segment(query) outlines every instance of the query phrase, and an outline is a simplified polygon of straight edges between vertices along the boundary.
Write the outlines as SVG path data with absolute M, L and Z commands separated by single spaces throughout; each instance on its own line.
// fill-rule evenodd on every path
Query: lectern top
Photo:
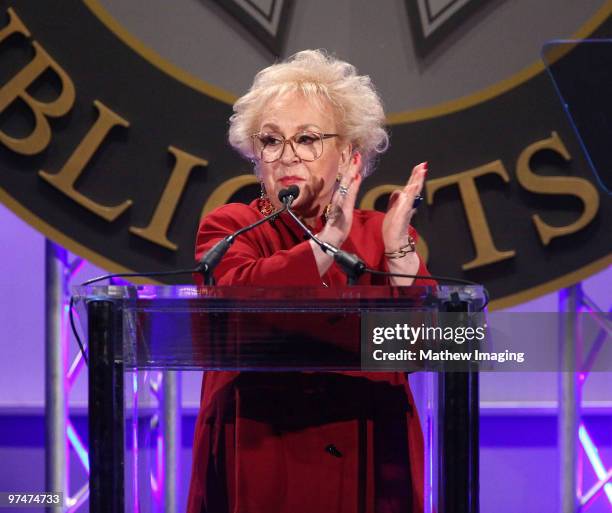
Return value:
M 171 286 L 151 285 L 100 285 L 96 284 L 83 287 L 73 287 L 74 299 L 97 300 L 160 300 L 169 299 L 184 300 L 195 299 L 204 301 L 218 299 L 268 302 L 281 300 L 286 301 L 298 301 L 369 299 L 409 299 L 417 302 L 422 301 L 448 300 L 453 297 L 470 302 L 477 302 L 484 299 L 483 286 L 444 286 L 434 287 L 411 286 L 407 287 L 397 286 L 359 286 L 327 287 L 261 287 L 213 286 L 175 285 Z

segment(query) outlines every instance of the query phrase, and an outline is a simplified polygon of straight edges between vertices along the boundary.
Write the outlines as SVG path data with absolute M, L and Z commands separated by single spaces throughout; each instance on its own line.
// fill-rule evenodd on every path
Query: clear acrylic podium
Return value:
M 170 511 L 173 497 L 166 497 L 157 507 L 147 488 L 160 485 L 143 479 L 134 487 L 138 472 L 134 463 L 138 451 L 140 414 L 130 391 L 139 374 L 155 371 L 198 370 L 280 371 L 361 371 L 360 346 L 360 321 L 365 312 L 468 312 L 480 310 L 484 302 L 482 287 L 472 286 L 427 288 L 419 287 L 270 288 L 170 286 L 94 286 L 75 289 L 75 303 L 87 322 L 89 371 L 90 511 L 94 513 L 117 513 L 127 511 Z M 422 390 L 415 393 L 425 440 L 425 511 L 464 513 L 478 513 L 478 453 L 479 421 L 477 372 L 424 373 Z

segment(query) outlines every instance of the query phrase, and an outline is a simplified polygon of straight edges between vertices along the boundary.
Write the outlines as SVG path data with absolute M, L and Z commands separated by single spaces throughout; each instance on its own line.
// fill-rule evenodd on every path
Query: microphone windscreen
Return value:
M 290 186 L 281 190 L 278 195 L 278 198 L 283 204 L 286 197 L 292 196 L 294 200 L 299 196 L 300 190 L 298 186 L 296 185 L 290 185 Z

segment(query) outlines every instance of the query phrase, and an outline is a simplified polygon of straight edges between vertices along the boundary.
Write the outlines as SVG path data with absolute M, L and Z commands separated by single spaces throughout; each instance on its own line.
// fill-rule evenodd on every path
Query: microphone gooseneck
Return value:
M 356 255 L 342 250 L 329 243 L 322 241 L 316 237 L 306 225 L 302 221 L 290 208 L 291 204 L 299 195 L 299 187 L 293 185 L 285 189 L 281 190 L 278 196 L 280 201 L 284 203 L 285 208 L 288 213 L 303 230 L 307 235 L 311 239 L 326 253 L 332 255 L 339 266 L 347 276 L 347 285 L 354 285 L 362 274 L 366 273 L 389 277 L 399 277 L 417 279 L 426 279 L 435 280 L 442 283 L 448 283 L 466 285 L 479 285 L 475 282 L 458 278 L 435 275 L 427 275 L 396 273 L 389 272 L 368 268 L 364 262 Z M 489 295 L 484 287 L 485 301 L 481 308 L 481 312 L 485 309 L 489 301 Z M 417 204 L 412 208 L 417 208 Z
M 291 203 L 299 196 L 299 187 L 293 185 L 280 191 L 278 196 L 279 200 L 283 202 L 288 213 L 304 231 L 310 239 L 314 241 L 324 252 L 331 255 L 343 271 L 347 276 L 347 285 L 354 285 L 367 268 L 364 262 L 356 255 L 342 250 L 329 243 L 322 241 L 315 236 L 312 232 L 290 208 Z
M 293 185 L 279 192 L 279 197 L 284 206 L 279 210 L 247 226 L 242 228 L 220 240 L 208 251 L 203 256 L 200 260 L 196 268 L 196 272 L 202 273 L 204 276 L 205 285 L 215 285 L 213 273 L 214 270 L 235 240 L 238 236 L 268 221 L 275 219 L 282 213 L 288 210 L 291 204 L 299 196 L 299 188 Z

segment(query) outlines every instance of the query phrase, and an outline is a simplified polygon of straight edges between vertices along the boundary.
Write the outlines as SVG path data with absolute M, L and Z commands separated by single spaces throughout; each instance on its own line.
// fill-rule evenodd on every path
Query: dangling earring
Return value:
M 265 216 L 269 216 L 274 210 L 273 206 L 267 195 L 264 183 L 260 182 L 261 191 L 260 193 L 260 197 L 257 204 L 258 210 Z

